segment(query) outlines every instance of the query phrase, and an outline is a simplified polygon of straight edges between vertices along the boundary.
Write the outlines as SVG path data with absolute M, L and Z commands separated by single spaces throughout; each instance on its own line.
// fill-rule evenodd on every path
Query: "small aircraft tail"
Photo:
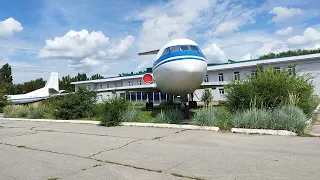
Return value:
M 59 84 L 58 73 L 56 72 L 52 72 L 50 75 L 50 77 L 45 86 L 45 87 L 55 89 L 57 91 L 59 91 Z

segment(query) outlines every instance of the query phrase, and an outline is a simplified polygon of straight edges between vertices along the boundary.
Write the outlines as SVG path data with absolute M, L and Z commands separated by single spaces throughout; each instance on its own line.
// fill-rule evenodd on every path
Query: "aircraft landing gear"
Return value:
M 181 108 L 183 112 L 183 115 L 185 119 L 189 119 L 190 117 L 190 111 L 188 101 L 188 95 L 181 95 Z

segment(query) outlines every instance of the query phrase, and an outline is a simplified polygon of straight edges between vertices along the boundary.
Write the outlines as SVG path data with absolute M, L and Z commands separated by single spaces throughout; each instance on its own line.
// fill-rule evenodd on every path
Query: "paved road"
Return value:
M 262 180 L 287 179 L 320 180 L 320 138 L 312 137 L 296 137 L 261 135 L 248 135 L 206 131 L 156 128 L 130 127 L 116 127 L 108 128 L 95 125 L 60 123 L 13 121 L 0 120 L 0 179 L 7 180 L 16 179 L 45 180 L 49 179 L 84 180 L 106 179 L 111 180 L 174 180 L 203 179 L 226 180 L 250 180 L 257 179 Z

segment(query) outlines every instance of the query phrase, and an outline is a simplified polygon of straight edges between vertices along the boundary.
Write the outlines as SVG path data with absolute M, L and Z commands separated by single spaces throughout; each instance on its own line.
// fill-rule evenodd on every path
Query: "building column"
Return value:
M 129 92 L 130 101 L 131 103 L 131 92 Z
M 137 102 L 137 92 L 135 92 L 135 97 L 136 95 L 135 102 Z
M 153 103 L 154 101 L 154 94 L 156 93 L 152 92 L 153 94 Z
M 159 98 L 160 104 L 162 100 L 161 97 L 161 92 L 159 92 Z

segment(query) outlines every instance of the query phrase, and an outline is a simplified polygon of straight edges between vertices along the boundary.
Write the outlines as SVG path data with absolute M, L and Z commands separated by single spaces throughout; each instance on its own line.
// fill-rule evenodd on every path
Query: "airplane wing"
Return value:
M 156 50 L 150 51 L 139 53 L 138 54 L 139 56 L 143 55 L 147 55 L 156 54 L 158 53 L 160 49 Z
M 128 86 L 118 87 L 103 89 L 98 89 L 97 92 L 109 92 L 126 91 L 130 91 L 147 92 L 156 92 L 160 91 L 157 86 L 156 84 L 143 84 L 145 85 Z
M 226 84 L 228 83 L 226 82 L 203 82 L 198 89 L 199 89 L 213 88 L 214 89 L 218 87 L 222 87 Z

